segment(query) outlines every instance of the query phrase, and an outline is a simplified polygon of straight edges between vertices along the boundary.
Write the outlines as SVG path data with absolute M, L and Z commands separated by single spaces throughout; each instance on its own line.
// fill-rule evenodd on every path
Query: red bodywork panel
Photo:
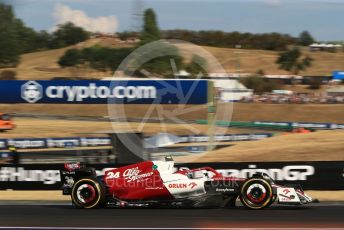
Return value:
M 164 184 L 159 171 L 152 161 L 147 161 L 106 171 L 103 178 L 107 188 L 108 194 L 121 200 L 170 200 L 175 198 Z M 214 181 L 242 181 L 246 179 L 231 177 L 225 177 L 214 169 L 209 167 L 204 167 L 202 168 L 178 171 L 173 174 L 179 174 L 186 175 L 198 171 L 203 170 L 214 173 L 211 178 Z
M 150 199 L 159 200 L 166 200 L 173 199 L 173 197 L 166 188 L 163 184 L 159 171 L 152 167 L 154 166 L 153 161 L 147 161 L 140 163 L 134 164 L 106 171 L 104 177 L 105 184 L 108 188 L 108 192 L 115 197 L 122 200 L 152 200 Z

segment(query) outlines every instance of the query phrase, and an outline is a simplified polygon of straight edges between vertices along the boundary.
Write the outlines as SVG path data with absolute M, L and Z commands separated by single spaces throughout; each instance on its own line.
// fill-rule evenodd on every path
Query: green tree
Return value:
M 59 48 L 64 46 L 73 45 L 86 40 L 89 38 L 90 34 L 82 28 L 74 25 L 73 23 L 69 22 L 66 23 L 58 26 L 58 28 L 53 34 L 53 40 L 51 44 L 51 48 Z
M 41 44 L 37 42 L 38 33 L 31 28 L 27 27 L 20 19 L 16 19 L 15 22 L 15 28 L 17 35 L 17 41 L 19 45 L 20 53 L 25 53 L 32 52 L 40 48 L 41 48 Z
M 0 3 L 0 67 L 12 67 L 16 66 L 19 62 L 20 56 L 20 50 L 18 42 L 18 36 L 16 32 L 16 22 L 15 17 L 12 10 L 12 7 L 4 4 Z
M 45 49 L 51 46 L 52 40 L 53 40 L 53 36 L 51 34 L 44 30 L 42 30 L 38 32 L 36 36 L 36 41 L 35 43 L 40 45 L 36 48 L 39 49 Z
M 161 41 L 157 44 L 158 50 L 161 56 L 153 59 L 145 63 L 137 69 L 135 62 L 131 63 L 132 67 L 130 68 L 136 69 L 136 75 L 142 76 L 142 72 L 150 72 L 150 73 L 166 77 L 173 77 L 173 70 L 171 64 L 172 59 L 175 65 L 176 65 L 177 69 L 181 69 L 182 65 L 182 59 L 179 54 L 178 48 L 166 42 Z M 147 9 L 144 13 L 143 31 L 142 32 L 140 38 L 141 41 L 139 45 L 143 45 L 155 41 L 160 40 L 160 31 L 158 26 L 156 17 L 155 12 L 151 9 Z
M 80 51 L 76 49 L 68 49 L 63 56 L 59 59 L 58 64 L 62 67 L 74 67 L 79 65 L 83 63 L 83 59 L 82 55 Z
M 168 39 L 177 39 L 189 41 L 196 44 L 201 45 L 220 47 L 226 47 L 233 48 L 239 44 L 245 49 L 255 49 L 276 50 L 281 51 L 286 50 L 289 45 L 294 45 L 298 44 L 298 39 L 290 36 L 289 34 L 272 33 L 255 34 L 249 33 L 241 33 L 236 31 L 232 32 L 212 31 L 200 31 L 178 30 L 169 30 L 165 31 L 162 31 L 162 37 Z
M 282 69 L 292 73 L 293 74 L 297 75 L 300 71 L 304 71 L 307 68 L 311 66 L 313 60 L 312 58 L 308 56 L 302 57 L 302 53 L 301 52 L 298 48 L 294 48 L 294 49 L 280 53 L 278 59 L 276 60 L 276 64 L 278 64 L 280 69 Z
M 67 50 L 63 56 L 59 59 L 58 64 L 62 67 L 80 67 L 84 68 L 84 65 L 96 70 L 101 71 L 115 71 L 118 67 L 122 61 L 132 50 L 132 48 L 124 48 L 116 49 L 99 46 L 93 46 L 91 47 L 85 48 L 81 50 L 75 49 L 71 49 Z
M 132 48 L 121 48 L 117 49 L 98 46 L 94 46 L 92 47 L 86 48 L 82 50 L 82 55 L 84 59 L 84 60 L 88 65 L 91 68 L 101 71 L 115 71 L 118 67 L 122 61 L 132 50 Z
M 166 77 L 168 78 L 173 77 L 173 73 L 172 64 L 176 66 L 177 69 L 182 69 L 182 58 L 179 54 L 179 52 L 178 48 L 173 45 L 170 44 L 163 41 L 159 41 L 160 44 L 156 46 L 160 48 L 158 50 L 161 56 L 150 60 L 138 68 L 136 74 L 140 75 L 143 71 L 147 71 L 153 74 L 155 74 Z M 135 66 L 136 63 L 133 63 L 133 69 L 136 69 Z
M 141 45 L 160 39 L 160 32 L 159 28 L 157 24 L 157 21 L 155 13 L 153 10 L 154 9 L 146 9 L 144 13 L 144 18 L 143 31 L 142 31 L 140 39 L 141 39 Z
M 248 88 L 251 89 L 253 89 L 255 93 L 259 93 L 270 92 L 273 90 L 277 89 L 281 89 L 282 86 L 277 82 L 264 78 L 254 75 L 251 76 L 240 78 L 240 82 Z
M 107 62 L 107 64 L 106 65 L 109 70 L 114 71 L 115 71 L 124 59 L 132 52 L 132 48 L 120 48 L 116 49 L 111 49 L 108 51 L 108 55 L 106 60 Z
M 207 64 L 206 60 L 198 55 L 193 55 L 190 63 L 189 63 L 185 66 L 185 70 L 193 75 L 201 74 L 205 74 L 207 69 Z
M 314 43 L 315 41 L 314 39 L 308 31 L 305 31 L 301 32 L 298 38 L 298 44 L 304 46 L 308 46 Z

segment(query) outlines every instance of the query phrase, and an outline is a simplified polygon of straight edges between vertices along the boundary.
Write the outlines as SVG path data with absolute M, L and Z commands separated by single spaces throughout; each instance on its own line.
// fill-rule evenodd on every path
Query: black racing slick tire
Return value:
M 273 190 L 271 184 L 266 180 L 262 178 L 250 178 L 245 181 L 241 187 L 240 192 L 240 198 L 241 202 L 246 208 L 258 210 L 259 209 L 263 209 L 268 207 L 272 204 L 273 198 Z
M 95 178 L 91 177 L 86 177 L 88 178 L 82 178 L 75 182 L 75 183 L 72 190 L 71 196 L 73 204 L 80 208 L 84 208 L 87 209 L 103 207 L 105 203 L 105 189 L 103 185 Z

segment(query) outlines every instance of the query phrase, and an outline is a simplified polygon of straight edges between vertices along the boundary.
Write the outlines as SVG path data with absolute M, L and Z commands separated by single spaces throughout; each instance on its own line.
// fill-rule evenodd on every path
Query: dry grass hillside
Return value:
M 236 72 L 236 67 L 239 61 L 240 67 L 240 71 L 243 73 L 254 73 L 261 69 L 267 74 L 288 74 L 288 72 L 279 69 L 275 62 L 278 56 L 278 52 L 272 51 L 258 50 L 232 49 L 226 48 L 204 47 L 216 57 L 221 63 L 225 68 L 227 72 Z M 314 59 L 314 61 L 311 67 L 305 71 L 299 73 L 302 75 L 317 76 L 325 75 L 327 76 L 332 75 L 332 70 L 340 70 L 344 68 L 344 52 L 333 53 L 325 52 L 315 52 L 303 51 L 304 55 L 308 55 Z
M 303 134 L 293 134 L 277 136 L 263 140 L 251 142 L 241 142 L 232 147 L 225 148 L 199 155 L 180 157 L 176 159 L 179 162 L 244 162 L 255 161 L 259 162 L 278 161 L 319 161 L 344 160 L 344 141 L 344 131 L 320 131 L 315 133 Z
M 101 72 L 86 68 L 78 68 L 80 69 L 69 68 L 63 69 L 58 66 L 57 62 L 60 56 L 62 56 L 67 49 L 72 48 L 82 48 L 89 47 L 93 45 L 97 45 L 111 47 L 129 47 L 133 44 L 120 43 L 116 40 L 112 38 L 94 38 L 73 46 L 64 48 L 25 54 L 21 56 L 21 62 L 15 70 L 18 78 L 27 80 L 31 79 L 42 80 L 65 76 L 99 78 L 111 76 L 110 72 Z M 226 70 L 228 72 L 237 72 L 236 68 L 240 63 L 240 71 L 243 73 L 255 73 L 258 69 L 262 69 L 266 74 L 288 74 L 285 71 L 278 69 L 278 65 L 274 64 L 279 52 L 260 50 L 252 50 L 208 47 L 204 46 L 204 48 L 216 57 Z M 304 53 L 311 56 L 314 60 L 313 66 L 304 72 L 299 73 L 306 75 L 331 75 L 333 70 L 337 70 L 344 69 L 344 52 L 331 53 L 327 52 L 314 52 L 304 51 Z M 192 49 L 186 45 L 179 45 L 183 50 L 182 55 L 186 57 L 186 61 L 191 59 Z
M 17 73 L 17 78 L 24 80 L 48 80 L 52 78 L 59 77 L 85 77 L 101 79 L 101 78 L 111 76 L 111 73 L 101 72 L 86 68 L 74 69 L 76 68 L 66 68 L 64 69 L 59 66 L 57 62 L 61 56 L 65 53 L 66 50 L 73 48 L 77 48 L 79 49 L 89 47 L 95 45 L 117 48 L 129 47 L 133 46 L 125 43 L 120 43 L 112 38 L 95 38 L 82 42 L 76 45 L 64 48 L 49 50 L 38 52 L 23 54 L 21 58 L 20 64 L 14 69 Z
M 232 117 L 223 118 L 222 120 L 245 121 L 255 121 L 259 120 L 272 121 L 294 121 L 305 122 L 344 123 L 344 105 L 338 104 L 305 104 L 301 105 L 295 104 L 256 104 L 234 103 Z M 8 113 L 20 113 L 41 114 L 62 115 L 93 116 L 109 116 L 107 105 L 75 105 L 71 104 L 65 105 L 39 104 L 0 104 L 0 111 Z M 188 106 L 180 108 L 175 105 L 154 105 L 150 118 L 154 118 L 163 119 L 162 117 L 159 118 L 158 109 L 168 114 L 170 113 L 177 118 L 185 120 L 207 119 L 207 112 L 205 106 Z M 118 118 L 144 118 L 150 106 L 145 105 L 123 105 L 124 113 L 118 113 Z M 228 104 L 221 104 L 218 109 L 220 114 Z M 118 105 L 118 111 L 122 106 Z
M 344 123 L 344 104 L 255 104 L 235 103 L 233 109 L 233 113 L 232 120 L 237 121 L 284 121 L 307 122 L 339 123 Z M 220 106 L 220 111 L 222 106 L 229 106 L 224 104 Z
M 123 132 L 127 131 L 144 132 L 144 135 L 155 135 L 160 132 L 167 132 L 176 135 L 194 135 L 196 130 L 198 134 L 207 134 L 209 128 L 207 125 L 191 124 L 173 124 L 147 123 L 143 124 L 136 122 L 124 123 L 126 122 L 115 122 L 111 123 L 106 121 L 81 121 L 57 119 L 46 119 L 24 118 L 15 118 L 14 120 L 17 126 L 14 130 L 4 132 L 0 132 L 0 138 L 35 138 L 58 137 L 63 137 L 86 136 L 92 133 L 106 131 L 110 131 Z M 220 133 L 233 133 L 262 132 L 258 130 L 250 130 L 231 128 L 232 129 L 227 129 L 219 127 L 214 131 Z
M 179 105 L 113 105 L 112 109 L 116 112 L 116 117 L 112 118 L 136 118 L 141 119 L 145 117 L 162 120 L 173 113 L 173 118 L 178 118 L 184 120 L 207 119 L 207 111 L 205 105 L 197 105 L 195 106 L 191 105 L 179 108 Z M 105 117 L 110 116 L 107 104 L 86 104 L 82 105 L 70 104 L 6 104 L 0 104 L 0 112 L 11 113 L 41 114 L 54 115 L 96 117 Z

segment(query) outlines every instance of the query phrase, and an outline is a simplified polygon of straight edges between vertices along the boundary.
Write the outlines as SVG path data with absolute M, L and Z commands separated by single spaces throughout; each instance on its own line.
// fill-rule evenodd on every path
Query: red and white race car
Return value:
M 103 176 L 97 176 L 94 168 L 83 168 L 78 164 L 65 164 L 66 170 L 61 171 L 61 180 L 63 184 L 63 195 L 71 195 L 73 205 L 82 208 L 91 208 L 111 206 L 120 207 L 136 207 L 159 206 L 163 205 L 177 207 L 227 207 L 234 206 L 238 197 L 245 207 L 252 209 L 262 209 L 268 207 L 275 201 L 281 204 L 306 204 L 313 200 L 305 194 L 300 186 L 284 186 L 278 185 L 266 174 L 262 173 L 258 173 L 250 178 L 225 177 L 214 169 L 209 167 L 205 167 L 188 170 L 176 170 L 173 159 L 168 159 L 165 161 L 148 161 L 107 170 Z

